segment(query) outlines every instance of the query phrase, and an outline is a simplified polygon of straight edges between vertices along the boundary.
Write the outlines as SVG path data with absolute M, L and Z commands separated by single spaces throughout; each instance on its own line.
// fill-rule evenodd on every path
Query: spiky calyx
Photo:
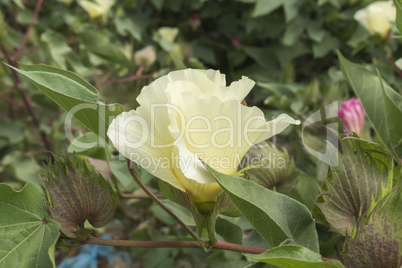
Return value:
M 84 228 L 84 223 L 87 219 L 93 227 L 101 227 L 107 224 L 113 216 L 117 202 L 113 191 L 106 180 L 90 166 L 88 162 L 84 160 L 78 160 L 74 155 L 71 161 L 67 155 L 63 157 L 56 160 L 54 164 L 50 164 L 43 179 L 47 197 L 47 206 L 52 218 L 61 224 L 61 230 L 66 236 L 77 239 L 83 240 L 89 235 L 90 231 Z

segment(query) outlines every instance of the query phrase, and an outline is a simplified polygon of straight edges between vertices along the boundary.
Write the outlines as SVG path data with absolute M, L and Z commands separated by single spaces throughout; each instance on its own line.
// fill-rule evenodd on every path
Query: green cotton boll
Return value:
M 61 224 L 60 230 L 69 237 L 83 240 L 90 234 L 90 230 L 83 227 L 87 219 L 91 225 L 97 228 L 105 226 L 113 217 L 117 201 L 111 187 L 103 177 L 98 173 L 85 161 L 78 160 L 74 155 L 71 161 L 67 155 L 63 158 L 57 159 L 54 164 L 50 164 L 46 174 L 43 179 L 47 197 L 47 206 L 52 218 Z
M 345 244 L 345 250 L 343 259 L 346 267 L 400 267 L 402 264 L 402 202 L 402 186 L 397 185 L 387 198 L 382 200 L 368 219 L 367 223 L 361 218 L 358 230 L 355 238 L 347 237 Z
M 241 166 L 247 168 L 245 172 L 246 178 L 256 182 L 269 189 L 290 183 L 295 179 L 297 171 L 293 158 L 288 154 L 286 150 L 282 151 L 270 143 L 261 143 L 251 148 L 244 158 Z

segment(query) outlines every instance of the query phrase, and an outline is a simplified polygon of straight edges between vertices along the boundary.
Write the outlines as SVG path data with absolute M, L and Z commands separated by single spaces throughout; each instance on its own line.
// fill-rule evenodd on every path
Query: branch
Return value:
M 211 246 L 209 242 L 201 242 L 202 246 L 201 244 L 195 241 L 145 241 L 123 240 L 102 239 L 100 238 L 90 237 L 83 243 L 90 244 L 105 245 L 112 246 L 127 247 L 150 248 L 210 248 Z M 268 251 L 268 249 L 242 245 L 227 242 L 219 240 L 213 245 L 212 249 L 219 249 L 252 254 L 260 254 L 264 252 Z M 335 261 L 340 262 L 340 260 L 323 257 L 322 258 L 323 261 Z
M 146 194 L 121 194 L 121 197 L 125 199 L 129 199 L 133 198 L 140 199 L 149 199 L 150 197 Z M 164 197 L 160 194 L 155 194 L 156 197 L 160 198 Z
M 201 242 L 201 246 L 197 241 L 145 241 L 123 240 L 118 240 L 104 239 L 92 237 L 93 238 L 89 238 L 84 242 L 87 244 L 93 244 L 115 246 L 129 247 L 150 248 L 210 248 L 211 246 L 209 242 Z M 254 254 L 259 254 L 268 250 L 266 249 L 241 245 L 217 240 L 213 247 L 213 248 Z
M 133 169 L 131 160 L 127 159 L 127 163 L 129 171 L 134 180 L 135 180 L 146 194 L 152 199 L 163 209 L 170 215 L 199 243 L 196 242 L 197 245 L 198 243 L 201 247 L 203 245 L 198 236 L 193 232 L 189 226 L 188 226 L 164 204 L 163 204 L 159 198 L 146 187 L 136 174 Z
M 387 56 L 387 59 L 389 63 L 397 74 L 398 74 L 399 77 L 402 77 L 402 69 L 401 71 L 397 65 L 396 65 L 394 61 L 391 57 Z
M 153 77 L 153 73 L 147 74 L 142 74 L 144 68 L 145 67 L 141 65 L 135 74 L 131 76 L 115 80 L 107 81 L 107 79 L 104 80 L 97 83 L 96 86 L 97 87 L 104 86 L 117 83 L 124 83 L 140 79 L 152 78 Z
M 18 74 L 14 69 L 12 69 L 12 73 L 15 87 L 22 99 L 25 107 L 32 118 L 33 120 L 34 125 L 38 128 L 41 137 L 49 156 L 50 156 L 52 163 L 55 160 L 53 155 L 51 152 L 51 147 L 48 139 L 44 131 L 40 129 L 40 123 L 38 118 L 31 104 L 29 96 L 28 97 L 20 87 L 21 83 Z M 7 60 L 9 64 L 15 67 L 16 67 L 16 62 L 11 59 L 4 44 L 1 44 L 1 49 Z
M 20 53 L 23 49 L 25 47 L 25 43 L 26 43 L 29 37 L 29 35 L 32 29 L 35 24 L 41 8 L 43 1 L 44 0 L 38 0 L 35 8 L 34 13 L 31 20 L 29 25 L 25 33 L 23 38 L 18 47 L 14 53 L 12 57 L 12 60 L 15 61 L 18 59 Z

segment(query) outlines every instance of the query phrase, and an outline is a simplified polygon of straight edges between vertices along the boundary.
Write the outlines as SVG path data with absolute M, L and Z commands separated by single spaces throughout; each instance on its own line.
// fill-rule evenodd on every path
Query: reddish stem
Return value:
M 123 240 L 102 239 L 100 238 L 91 237 L 84 242 L 87 244 L 92 244 L 113 246 L 128 247 L 151 248 L 210 248 L 211 246 L 209 242 L 202 242 L 202 246 L 201 244 L 195 241 L 145 241 Z M 260 254 L 264 252 L 268 251 L 268 249 L 242 245 L 227 242 L 219 240 L 213 245 L 213 249 L 219 249 L 252 254 Z M 323 257 L 322 258 L 323 261 L 335 261 L 340 262 L 340 260 Z
M 196 241 L 145 241 L 123 240 L 116 240 L 96 238 L 93 237 L 88 239 L 84 242 L 88 244 L 93 244 L 115 246 L 131 247 L 150 248 L 199 248 L 203 247 L 208 248 L 211 246 L 209 242 L 202 242 L 202 246 Z M 268 250 L 266 249 L 241 245 L 217 240 L 213 247 L 213 248 L 248 253 L 255 254 L 259 254 Z
M 150 197 L 146 194 L 122 194 L 121 197 L 127 199 L 135 198 L 140 199 L 149 199 Z M 159 198 L 163 198 L 164 197 L 160 194 L 155 194 L 155 196 Z
M 15 87 L 22 99 L 25 107 L 32 118 L 35 126 L 39 130 L 41 138 L 50 157 L 52 162 L 55 160 L 53 155 L 51 152 L 51 146 L 49 141 L 45 133 L 40 127 L 40 122 L 32 106 L 30 98 L 25 93 L 20 87 L 21 83 L 17 72 L 13 69 L 12 70 L 12 74 L 14 82 Z M 10 65 L 16 67 L 16 62 L 11 59 L 3 43 L 1 46 L 2 51 Z
M 34 13 L 31 20 L 29 25 L 23 37 L 23 38 L 18 47 L 14 53 L 12 57 L 12 60 L 15 61 L 18 59 L 20 53 L 23 49 L 29 37 L 29 35 L 32 29 L 35 24 L 41 8 L 43 1 L 44 0 L 38 0 L 35 8 Z

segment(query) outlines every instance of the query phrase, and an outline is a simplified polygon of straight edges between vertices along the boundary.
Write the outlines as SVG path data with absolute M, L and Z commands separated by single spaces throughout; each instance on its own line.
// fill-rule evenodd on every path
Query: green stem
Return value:
M 146 187 L 136 174 L 133 169 L 131 160 L 127 159 L 127 163 L 129 171 L 134 180 L 135 180 L 144 192 L 153 200 L 163 209 L 177 221 L 194 239 L 194 240 L 198 241 L 199 244 L 202 248 L 205 243 L 201 241 L 199 237 L 193 232 L 189 226 L 188 226 L 169 209 L 166 205 L 162 203 L 160 199 Z

